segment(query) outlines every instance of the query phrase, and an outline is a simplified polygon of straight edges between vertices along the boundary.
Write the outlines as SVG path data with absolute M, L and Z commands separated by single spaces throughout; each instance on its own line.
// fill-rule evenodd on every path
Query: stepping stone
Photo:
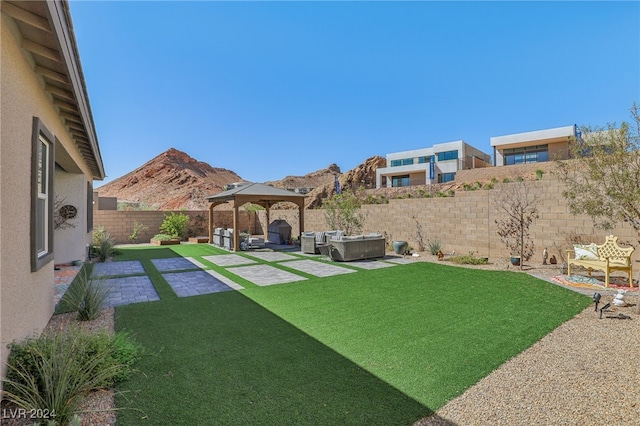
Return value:
M 357 260 L 355 261 L 349 261 L 349 265 L 364 269 L 371 270 L 389 267 L 396 266 L 396 265 L 391 263 L 379 261 L 371 260 Z
M 357 272 L 356 270 L 344 268 L 336 265 L 319 262 L 312 260 L 301 260 L 297 261 L 293 261 L 283 264 L 283 266 L 294 269 L 319 277 L 325 277 L 338 275 Z
M 124 261 L 112 262 L 96 263 L 93 269 L 92 276 L 96 276 L 98 277 L 102 276 L 125 275 L 129 275 L 145 273 L 143 266 L 139 261 L 136 260 L 132 261 Z
M 237 265 L 252 264 L 257 262 L 239 255 L 233 254 L 225 254 L 223 255 L 217 255 L 203 256 L 203 258 L 213 263 L 218 266 L 233 266 Z
M 110 289 L 110 293 L 104 304 L 105 306 L 110 307 L 125 305 L 135 303 L 154 301 L 161 300 L 148 276 L 132 276 L 130 277 L 125 277 L 108 279 L 104 280 L 103 285 Z
M 205 271 L 198 271 L 175 273 L 167 273 L 162 275 L 172 288 L 178 297 L 187 297 L 234 290 L 234 289 L 223 282 Z
M 188 260 L 179 256 L 174 258 L 151 259 L 151 261 L 158 270 L 162 272 L 166 271 L 170 271 L 190 269 L 194 269 L 194 264 Z
M 197 267 L 201 269 L 207 269 L 207 266 L 203 264 L 197 260 L 191 257 L 185 257 L 186 261 L 187 260 Z
M 382 260 L 386 261 L 384 262 L 389 262 L 397 264 L 405 264 L 414 263 L 417 261 L 410 258 L 392 257 L 384 257 Z
M 243 266 L 230 268 L 227 270 L 259 286 L 263 286 L 277 284 L 306 280 L 306 278 L 277 268 L 269 265 L 254 265 L 250 266 Z
M 294 260 L 298 257 L 287 254 L 279 252 L 248 252 L 247 255 L 256 258 L 266 261 L 271 262 L 287 260 Z
M 241 290 L 245 288 L 239 284 L 236 283 L 229 278 L 222 275 L 215 271 L 211 270 L 204 271 L 208 274 L 212 276 L 233 289 L 237 290 Z

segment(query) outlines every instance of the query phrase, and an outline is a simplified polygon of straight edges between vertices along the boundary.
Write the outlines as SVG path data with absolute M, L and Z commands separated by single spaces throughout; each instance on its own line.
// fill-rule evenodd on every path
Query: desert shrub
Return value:
M 165 215 L 163 222 L 160 226 L 160 231 L 173 237 L 182 239 L 185 237 L 186 233 L 187 226 L 189 222 L 189 216 L 181 212 L 179 213 L 172 212 Z
M 103 225 L 99 225 L 94 228 L 92 234 L 92 245 L 94 246 L 98 246 L 104 240 L 110 238 L 110 235 L 106 229 Z
M 344 230 L 347 235 L 359 234 L 364 226 L 365 217 L 360 208 L 361 203 L 357 196 L 350 191 L 344 191 L 339 194 L 336 194 L 324 202 L 325 210 L 325 221 L 330 229 L 337 229 Z
M 484 185 L 484 189 L 490 190 L 494 188 L 495 184 L 493 182 L 489 182 Z
M 115 248 L 115 241 L 110 234 L 102 225 L 93 230 L 92 241 L 92 250 L 93 256 L 100 262 L 105 262 L 108 258 L 113 257 L 116 251 Z
M 10 352 L 6 378 L 2 379 L 4 383 L 4 398 L 21 408 L 42 412 L 55 413 L 55 424 L 67 425 L 73 417 L 83 399 L 91 391 L 110 386 L 129 377 L 132 371 L 132 365 L 142 355 L 142 348 L 125 334 L 113 337 L 105 333 L 87 334 L 74 329 L 67 332 L 46 334 L 34 339 L 28 339 L 19 343 L 14 342 L 9 345 Z
M 535 173 L 536 175 L 537 180 L 541 180 L 544 174 L 544 171 L 541 169 L 536 169 Z
M 136 221 L 134 223 L 133 231 L 132 229 L 132 234 L 128 236 L 128 238 L 131 242 L 135 243 L 139 237 L 139 233 L 149 228 L 140 222 Z
M 510 183 L 511 181 L 512 180 L 507 177 L 506 177 L 502 179 L 502 183 Z
M 464 183 L 463 186 L 463 190 L 466 191 L 473 191 L 477 189 L 475 185 L 475 184 Z
M 104 284 L 104 279 L 91 276 L 93 265 L 84 265 L 76 276 L 61 300 L 60 303 L 65 311 L 77 312 L 77 319 L 81 321 L 88 321 L 96 319 L 105 301 L 109 295 L 109 290 Z
M 442 247 L 441 242 L 438 240 L 429 240 L 428 243 L 429 252 L 433 255 L 437 255 L 438 251 L 440 251 Z
M 459 255 L 450 257 L 448 260 L 454 263 L 459 264 L 465 264 L 480 265 L 488 263 L 488 259 L 481 257 L 477 257 L 472 254 L 468 254 L 466 255 Z

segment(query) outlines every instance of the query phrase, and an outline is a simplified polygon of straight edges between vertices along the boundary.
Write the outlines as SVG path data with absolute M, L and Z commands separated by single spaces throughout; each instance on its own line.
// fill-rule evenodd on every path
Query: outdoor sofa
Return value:
M 331 230 L 333 231 L 309 232 L 304 232 L 301 236 L 301 252 L 309 254 L 320 254 L 320 248 L 326 245 L 329 238 L 343 236 L 345 231 L 337 230 Z

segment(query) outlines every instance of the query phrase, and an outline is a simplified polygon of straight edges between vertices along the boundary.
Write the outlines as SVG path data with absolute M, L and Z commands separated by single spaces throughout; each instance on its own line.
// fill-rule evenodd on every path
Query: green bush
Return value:
M 145 230 L 149 228 L 137 220 L 134 223 L 133 231 L 132 229 L 132 234 L 128 236 L 128 238 L 132 243 L 136 242 L 139 236 L 140 232 L 144 231 Z
M 448 259 L 450 261 L 457 264 L 466 264 L 479 265 L 489 263 L 487 258 L 476 257 L 471 254 L 467 255 L 463 255 L 453 256 Z
M 105 333 L 89 334 L 73 329 L 63 333 L 44 334 L 40 337 L 9 345 L 10 352 L 6 379 L 1 379 L 4 383 L 4 395 L 7 400 L 21 408 L 54 413 L 56 424 L 67 425 L 77 411 L 79 405 L 89 392 L 102 388 L 109 387 L 129 377 L 132 371 L 132 365 L 142 354 L 142 348 L 127 335 L 120 333 L 113 337 Z
M 429 252 L 433 255 L 437 255 L 438 251 L 440 251 L 442 247 L 442 246 L 439 240 L 429 240 L 428 243 Z
M 544 174 L 544 170 L 540 169 L 536 169 L 535 174 L 536 172 L 536 178 L 537 180 L 541 180 Z
M 102 225 L 93 230 L 92 243 L 92 249 L 94 257 L 99 261 L 102 262 L 106 261 L 109 258 L 114 256 L 115 252 L 115 241 Z
M 88 321 L 96 319 L 105 301 L 109 295 L 109 290 L 104 284 L 104 279 L 91 276 L 93 265 L 84 265 L 75 278 L 64 295 L 60 302 L 62 310 L 77 312 L 77 319 L 81 321 Z
M 172 212 L 165 215 L 163 222 L 160 227 L 160 231 L 165 234 L 172 236 L 173 238 L 177 238 L 184 239 L 189 221 L 189 216 L 181 212 L 179 213 Z

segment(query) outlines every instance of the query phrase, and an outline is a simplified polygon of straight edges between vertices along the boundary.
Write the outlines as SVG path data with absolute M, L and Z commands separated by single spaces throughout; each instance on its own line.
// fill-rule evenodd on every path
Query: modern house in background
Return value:
M 580 131 L 576 125 L 561 127 L 495 137 L 492 137 L 490 143 L 494 150 L 495 166 L 501 166 L 549 161 L 552 160 L 564 160 L 569 158 L 569 144 L 581 138 Z
M 6 374 L 7 343 L 40 334 L 54 311 L 54 264 L 62 264 L 87 258 L 87 245 L 91 242 L 93 181 L 103 179 L 105 174 L 75 39 L 67 1 L 1 1 L 1 84 L 0 195 L 0 374 Z
M 436 144 L 432 147 L 386 154 L 387 167 L 376 169 L 376 188 L 387 187 L 400 187 L 448 182 L 454 180 L 457 171 L 491 166 L 491 160 L 489 155 L 460 140 L 458 141 Z

